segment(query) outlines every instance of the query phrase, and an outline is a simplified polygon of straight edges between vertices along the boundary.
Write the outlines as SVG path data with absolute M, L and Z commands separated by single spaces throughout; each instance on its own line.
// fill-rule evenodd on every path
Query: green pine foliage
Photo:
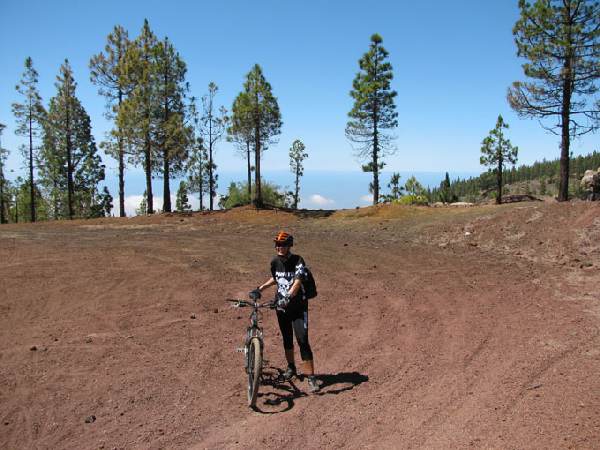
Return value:
M 504 130 L 509 128 L 509 124 L 505 123 L 501 115 L 499 115 L 496 124 L 495 128 L 491 130 L 488 136 L 483 140 L 481 150 L 480 164 L 491 167 L 492 172 L 496 175 L 497 184 L 496 197 L 496 203 L 501 205 L 502 199 L 503 168 L 507 165 L 512 165 L 516 164 L 518 153 L 518 147 L 513 146 L 509 140 L 504 135 Z
M 27 144 L 21 147 L 22 153 L 29 171 L 29 193 L 30 197 L 29 201 L 30 221 L 36 222 L 36 199 L 35 195 L 37 191 L 34 178 L 35 162 L 38 157 L 38 152 L 39 146 L 35 145 L 40 137 L 46 113 L 42 104 L 42 100 L 37 88 L 38 80 L 38 73 L 33 67 L 32 59 L 29 56 L 25 61 L 25 70 L 19 83 L 16 87 L 17 92 L 22 96 L 22 103 L 12 103 L 12 110 L 17 122 L 16 134 L 27 138 Z
M 244 182 L 232 182 L 228 188 L 226 195 L 222 196 L 219 201 L 219 208 L 226 209 L 252 204 L 256 194 L 253 191 L 249 196 L 247 187 Z M 261 184 L 263 192 L 263 198 L 264 204 L 276 207 L 283 207 L 287 208 L 292 206 L 292 199 L 288 192 L 282 191 L 278 185 L 262 180 Z
M 275 142 L 276 137 L 281 134 L 282 120 L 277 98 L 273 95 L 271 84 L 267 82 L 260 65 L 255 64 L 246 77 L 243 100 L 239 105 L 243 110 L 239 112 L 239 117 L 243 120 L 248 120 L 247 127 L 251 129 L 255 160 L 255 186 L 252 191 L 254 196 L 253 201 L 259 208 L 266 201 L 263 195 L 261 183 L 261 160 L 262 152 Z
M 526 193 L 526 182 L 530 184 L 529 191 L 536 195 L 547 195 L 554 196 L 558 195 L 560 172 L 560 159 L 550 161 L 544 160 L 536 162 L 531 165 L 523 165 L 509 169 L 503 172 L 503 188 L 512 194 Z M 478 176 L 465 179 L 457 178 L 451 182 L 451 188 L 460 200 L 476 202 L 490 197 L 497 189 L 495 172 L 487 171 Z M 571 158 L 570 193 L 575 193 L 586 170 L 597 170 L 600 166 L 600 151 L 595 151 L 590 154 Z M 432 198 L 439 198 L 440 189 L 432 189 Z
M 293 142 L 289 151 L 290 163 L 290 169 L 295 178 L 293 197 L 292 209 L 297 209 L 299 203 L 300 179 L 304 173 L 303 161 L 309 156 L 305 151 L 305 145 L 298 138 Z
M 176 210 L 179 212 L 188 212 L 192 209 L 189 203 L 188 194 L 188 186 L 186 182 L 182 180 L 180 182 L 176 197 Z
M 47 196 L 52 218 L 60 218 L 91 217 L 95 215 L 96 207 L 101 197 L 98 193 L 98 183 L 104 179 L 105 169 L 98 154 L 95 142 L 91 132 L 90 118 L 76 95 L 76 85 L 69 62 L 65 60 L 57 77 L 57 94 L 50 101 L 47 117 L 44 123 L 44 144 L 41 152 L 40 177 Z
M 368 52 L 363 55 L 359 61 L 360 70 L 353 81 L 353 87 L 350 94 L 354 101 L 346 127 L 346 136 L 352 143 L 358 157 L 369 162 L 362 166 L 363 171 L 373 173 L 373 180 L 370 184 L 369 191 L 373 193 L 373 204 L 378 204 L 380 195 L 379 173 L 385 165 L 383 158 L 395 151 L 395 147 L 392 143 L 393 137 L 387 130 L 395 129 L 398 125 L 396 107 L 394 102 L 397 92 L 391 89 L 391 81 L 393 77 L 392 67 L 388 60 L 389 53 L 382 45 L 382 37 L 377 34 L 371 35 L 371 41 Z
M 522 66 L 528 81 L 515 81 L 508 93 L 508 100 L 512 108 L 522 117 L 539 119 L 546 129 L 561 135 L 560 154 L 560 176 L 558 201 L 568 201 L 570 142 L 572 138 L 596 130 L 600 117 L 600 101 L 594 98 L 598 90 L 597 81 L 600 77 L 600 2 L 587 0 L 537 0 L 531 3 L 525 0 L 519 0 L 520 16 L 513 29 L 519 56 L 527 60 Z
M 5 164 L 9 153 L 8 150 L 2 147 L 2 142 L 1 138 L 5 128 L 7 126 L 1 123 L 0 124 L 0 224 L 8 223 L 8 206 L 10 202 L 9 195 L 9 183 L 5 176 Z
M 148 213 L 147 198 L 147 193 L 148 192 L 144 191 L 139 207 L 135 210 L 137 216 L 143 215 L 147 215 Z
M 208 86 L 208 93 L 202 97 L 203 114 L 200 120 L 200 133 L 207 148 L 208 152 L 207 166 L 208 178 L 209 208 L 212 211 L 214 207 L 214 198 L 216 197 L 217 181 L 218 177 L 216 173 L 217 166 L 214 160 L 214 154 L 216 150 L 216 145 L 223 136 L 228 126 L 229 118 L 226 110 L 223 106 L 219 107 L 215 106 L 215 97 L 219 88 L 214 82 L 210 82 Z
M 107 37 L 107 42 L 103 52 L 93 56 L 90 60 L 90 79 L 92 83 L 98 86 L 99 94 L 105 97 L 107 110 L 106 117 L 114 122 L 113 129 L 107 134 L 107 139 L 100 144 L 101 148 L 110 156 L 118 160 L 119 182 L 119 217 L 125 217 L 125 196 L 124 187 L 125 155 L 126 151 L 122 129 L 117 119 L 118 114 L 122 104 L 132 87 L 129 83 L 125 71 L 126 54 L 131 43 L 126 30 L 118 24 Z
M 254 145 L 252 121 L 252 116 L 249 92 L 245 91 L 238 94 L 233 103 L 229 124 L 227 131 L 227 140 L 235 144 L 240 155 L 246 158 L 247 164 L 247 183 L 248 195 L 251 196 L 252 182 L 252 171 L 253 169 L 251 157 L 251 153 L 255 150 Z

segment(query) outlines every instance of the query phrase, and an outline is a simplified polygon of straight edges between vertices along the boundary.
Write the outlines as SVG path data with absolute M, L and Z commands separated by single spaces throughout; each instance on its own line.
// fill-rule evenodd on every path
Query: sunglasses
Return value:
M 291 246 L 281 243 L 277 243 L 276 241 L 275 246 L 275 248 L 288 248 Z

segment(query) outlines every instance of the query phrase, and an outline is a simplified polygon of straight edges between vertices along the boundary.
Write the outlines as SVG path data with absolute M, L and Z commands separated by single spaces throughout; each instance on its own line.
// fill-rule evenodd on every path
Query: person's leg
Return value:
M 303 373 L 308 376 L 314 375 L 314 368 L 313 355 L 308 336 L 308 311 L 304 310 L 294 317 L 293 324 L 293 328 L 300 351 L 302 362 L 303 360 Z
M 293 328 L 292 321 L 285 312 L 277 311 L 277 317 L 279 326 L 283 341 L 283 344 L 286 360 L 288 364 L 288 368 L 285 373 L 285 378 L 291 378 L 296 372 L 293 343 Z

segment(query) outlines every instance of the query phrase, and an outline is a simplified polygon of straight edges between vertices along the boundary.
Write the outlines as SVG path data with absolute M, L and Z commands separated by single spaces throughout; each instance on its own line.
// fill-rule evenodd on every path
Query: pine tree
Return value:
M 106 118 L 115 120 L 114 128 L 109 135 L 110 139 L 101 144 L 106 153 L 116 158 L 118 162 L 119 178 L 119 217 L 125 217 L 124 173 L 125 169 L 125 146 L 123 132 L 117 118 L 119 111 L 124 100 L 132 88 L 125 74 L 125 57 L 130 44 L 127 31 L 118 24 L 108 36 L 104 51 L 92 57 L 89 64 L 91 82 L 99 86 L 99 93 L 106 98 L 107 106 Z
M 131 44 L 126 51 L 124 72 L 127 77 L 127 84 L 134 86 L 126 100 L 124 100 L 118 112 L 118 125 L 123 134 L 126 144 L 132 149 L 131 163 L 143 165 L 145 174 L 147 198 L 147 214 L 154 214 L 152 180 L 153 171 L 158 170 L 156 161 L 160 143 L 157 139 L 156 132 L 159 125 L 157 118 L 162 106 L 158 102 L 158 65 L 156 59 L 156 52 L 157 40 L 148 23 L 145 19 L 140 35 Z
M 30 218 L 32 222 L 36 222 L 36 206 L 34 172 L 34 161 L 37 157 L 37 147 L 34 147 L 34 140 L 40 136 L 41 126 L 44 120 L 45 112 L 37 87 L 38 79 L 38 73 L 33 67 L 32 59 L 29 56 L 25 61 L 25 69 L 20 82 L 16 87 L 17 92 L 23 97 L 23 103 L 12 103 L 12 110 L 17 120 L 17 125 L 16 134 L 28 138 L 28 146 L 23 146 L 22 149 L 23 154 L 27 161 L 27 165 L 29 170 Z
M 235 143 L 239 151 L 247 159 L 247 182 L 248 196 L 251 197 L 252 188 L 251 175 L 253 168 L 251 162 L 251 154 L 253 142 L 253 132 L 251 116 L 250 99 L 248 92 L 244 91 L 237 96 L 233 103 L 230 124 L 227 130 L 228 136 L 228 141 Z
M 292 208 L 297 209 L 299 201 L 300 179 L 303 175 L 304 171 L 303 163 L 304 159 L 308 157 L 308 155 L 305 151 L 305 145 L 300 140 L 296 139 L 292 144 L 289 152 L 290 160 L 290 168 L 295 177 L 295 189 L 293 195 L 293 203 Z
M 146 215 L 148 214 L 147 199 L 147 193 L 148 192 L 144 191 L 139 207 L 136 210 L 136 215 Z
M 217 167 L 214 161 L 213 154 L 216 148 L 216 144 L 222 137 L 227 128 L 229 118 L 226 110 L 222 105 L 218 110 L 214 102 L 218 87 L 214 82 L 210 82 L 208 86 L 208 94 L 202 97 L 203 113 L 201 119 L 201 126 L 200 128 L 203 139 L 208 148 L 208 166 L 209 188 L 209 210 L 213 211 L 213 202 L 216 195 L 216 186 L 217 177 L 213 170 Z
M 425 193 L 425 189 L 423 187 L 418 181 L 415 176 L 411 176 L 406 182 L 405 185 L 405 189 L 408 194 L 414 196 L 420 196 L 424 194 Z
M 188 191 L 199 194 L 199 211 L 204 210 L 203 196 L 209 192 L 208 163 L 208 153 L 204 144 L 204 141 L 200 132 L 200 119 L 197 111 L 195 98 L 191 97 L 189 107 L 189 117 L 191 118 L 192 128 L 189 157 L 187 162 L 188 184 Z
M 176 210 L 179 212 L 186 212 L 191 211 L 191 205 L 189 204 L 188 193 L 188 187 L 186 182 L 182 180 L 180 183 L 177 193 L 176 200 Z
M 503 130 L 510 127 L 505 123 L 501 115 L 499 115 L 494 129 L 490 131 L 489 135 L 483 140 L 481 150 L 480 164 L 494 168 L 493 170 L 496 175 L 497 189 L 496 203 L 501 205 L 502 199 L 502 181 L 503 169 L 505 165 L 516 163 L 518 154 L 518 147 L 513 147 L 509 140 L 505 138 Z
M 8 156 L 8 151 L 2 147 L 1 141 L 1 137 L 6 125 L 0 123 L 0 224 L 4 224 L 8 222 L 7 217 L 7 207 L 6 196 L 7 192 L 6 187 L 6 181 L 4 173 L 4 168 L 6 160 Z
M 593 96 L 598 90 L 597 81 L 600 77 L 600 2 L 587 0 L 536 0 L 532 5 L 524 0 L 519 0 L 521 15 L 513 29 L 519 56 L 526 58 L 528 62 L 523 65 L 525 75 L 534 81 L 527 82 L 515 81 L 507 94 L 511 106 L 520 116 L 555 121 L 545 128 L 561 136 L 560 179 L 559 202 L 568 200 L 570 141 L 572 137 L 594 131 L 598 126 L 600 119 L 600 100 L 593 104 Z
M 370 160 L 361 168 L 366 172 L 373 172 L 373 180 L 370 186 L 370 190 L 373 194 L 373 205 L 377 204 L 379 200 L 379 172 L 384 166 L 383 158 L 395 151 L 392 141 L 393 137 L 385 131 L 397 127 L 397 114 L 394 100 L 397 95 L 396 91 L 391 90 L 391 82 L 393 78 L 392 65 L 387 61 L 388 53 L 382 45 L 382 39 L 380 35 L 374 33 L 371 37 L 371 42 L 369 50 L 359 61 L 360 70 L 353 81 L 353 88 L 350 94 L 354 101 L 353 109 L 348 113 L 349 119 L 346 128 L 346 136 L 355 146 L 355 150 L 360 158 Z
M 186 64 L 166 37 L 162 42 L 158 43 L 155 48 L 156 62 L 157 102 L 160 106 L 157 112 L 157 120 L 156 135 L 160 150 L 158 154 L 156 170 L 163 176 L 163 211 L 171 212 L 170 181 L 171 177 L 180 175 L 184 172 L 192 130 L 186 125 L 187 121 L 185 103 L 185 99 L 188 86 L 185 80 Z
M 400 184 L 401 175 L 398 173 L 393 173 L 387 186 L 390 190 L 390 193 L 387 198 L 391 201 L 398 200 L 403 194 L 404 186 L 403 188 Z
M 263 199 L 261 187 L 261 171 L 260 164 L 262 152 L 268 148 L 268 145 L 274 143 L 275 137 L 281 133 L 282 122 L 279 108 L 276 97 L 273 96 L 271 85 L 267 82 L 259 65 L 255 64 L 251 70 L 246 76 L 246 80 L 244 84 L 244 89 L 248 96 L 247 101 L 248 114 L 244 116 L 249 118 L 253 136 L 255 159 L 255 180 L 254 203 L 257 207 L 263 206 Z
M 54 216 L 58 218 L 66 215 L 70 220 L 76 216 L 89 217 L 97 201 L 97 184 L 104 179 L 104 169 L 91 132 L 90 118 L 76 96 L 76 85 L 69 62 L 65 60 L 57 77 L 57 95 L 51 99 L 46 121 L 44 123 L 44 146 L 42 150 L 40 172 L 42 183 L 51 193 L 51 202 L 55 205 Z M 63 198 L 65 189 L 67 196 L 66 202 Z M 66 204 L 66 213 L 61 207 Z

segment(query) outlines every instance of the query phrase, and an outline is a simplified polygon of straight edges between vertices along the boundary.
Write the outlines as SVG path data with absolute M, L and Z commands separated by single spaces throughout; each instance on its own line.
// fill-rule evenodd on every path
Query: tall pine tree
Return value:
M 7 223 L 7 207 L 8 203 L 6 199 L 7 192 L 4 172 L 4 168 L 6 160 L 8 156 L 8 151 L 2 147 L 2 140 L 1 138 L 6 125 L 0 123 L 0 224 L 4 224 Z
M 155 48 L 156 62 L 157 102 L 159 106 L 156 119 L 156 137 L 159 148 L 156 170 L 163 177 L 163 210 L 169 213 L 172 209 L 170 192 L 170 181 L 173 176 L 178 176 L 184 172 L 192 130 L 186 124 L 187 120 L 185 102 L 188 86 L 185 81 L 186 65 L 166 36 L 163 41 L 158 43 Z
M 55 217 L 91 217 L 101 197 L 98 193 L 98 183 L 104 179 L 104 167 L 101 162 L 91 130 L 90 118 L 76 96 L 76 84 L 69 62 L 65 60 L 57 77 L 57 95 L 51 99 L 46 121 L 44 123 L 44 145 L 41 157 L 43 161 L 40 171 L 44 185 L 51 191 L 51 202 L 58 210 L 54 210 Z M 66 190 L 67 199 L 63 199 Z
M 498 115 L 496 126 L 482 142 L 480 164 L 492 167 L 496 177 L 497 187 L 496 204 L 502 204 L 503 168 L 508 164 L 516 164 L 518 153 L 518 148 L 513 146 L 509 140 L 504 135 L 504 130 L 510 127 L 505 123 L 501 115 Z
M 196 105 L 196 98 L 191 97 L 189 107 L 189 117 L 191 118 L 192 130 L 189 151 L 189 157 L 187 162 L 188 184 L 188 191 L 199 194 L 199 211 L 204 210 L 203 196 L 209 192 L 208 188 L 209 184 L 208 173 L 208 155 L 200 129 L 200 119 Z
M 147 20 L 145 20 L 140 35 L 131 44 L 126 51 L 124 72 L 127 78 L 127 83 L 132 85 L 133 87 L 127 98 L 123 102 L 118 112 L 118 125 L 123 134 L 126 143 L 132 151 L 131 162 L 135 164 L 141 164 L 145 173 L 147 200 L 146 214 L 154 214 L 152 179 L 153 171 L 158 170 L 156 158 L 158 157 L 160 143 L 157 139 L 158 115 L 162 108 L 158 101 L 159 97 L 157 77 L 159 76 L 156 54 L 157 39 L 151 29 Z
M 30 218 L 31 222 L 36 222 L 36 199 L 35 195 L 36 191 L 34 177 L 34 162 L 37 158 L 37 153 L 38 147 L 34 146 L 34 140 L 40 136 L 41 130 L 45 115 L 45 112 L 40 95 L 37 88 L 38 78 L 38 73 L 33 67 L 32 59 L 29 56 L 25 61 L 25 71 L 22 76 L 20 83 L 15 87 L 22 98 L 22 103 L 13 103 L 12 107 L 13 113 L 17 120 L 16 134 L 28 138 L 28 146 L 22 146 L 23 155 L 26 159 L 29 172 L 29 192 L 30 198 L 29 202 Z
M 201 132 L 203 140 L 208 148 L 208 166 L 209 188 L 209 208 L 212 212 L 214 199 L 216 195 L 216 183 L 217 177 L 214 171 L 216 167 L 213 156 L 217 143 L 222 137 L 227 128 L 229 119 L 226 110 L 223 106 L 217 108 L 214 101 L 218 88 L 214 82 L 210 82 L 208 86 L 208 94 L 202 97 L 203 113 L 201 120 Z
M 246 76 L 246 80 L 244 84 L 244 89 L 248 96 L 248 101 L 246 106 L 249 110 L 243 116 L 248 118 L 253 137 L 255 160 L 255 189 L 253 202 L 258 207 L 263 207 L 263 200 L 261 186 L 261 169 L 260 165 L 262 152 L 268 148 L 268 145 L 275 142 L 275 137 L 281 133 L 282 121 L 278 103 L 276 97 L 273 96 L 271 85 L 267 82 L 259 65 L 255 64 L 251 70 Z
M 99 87 L 99 93 L 105 97 L 107 102 L 107 118 L 115 121 L 115 125 L 109 136 L 109 140 L 101 144 L 107 153 L 117 159 L 119 175 L 119 217 L 126 217 L 125 208 L 124 176 L 125 168 L 125 146 L 122 129 L 119 123 L 116 119 L 121 106 L 131 88 L 125 73 L 125 58 L 130 42 L 127 31 L 118 24 L 108 36 L 104 51 L 92 57 L 89 64 L 91 81 Z
M 251 117 L 250 98 L 248 92 L 244 91 L 237 96 L 233 103 L 230 124 L 227 130 L 228 136 L 228 140 L 235 143 L 240 152 L 247 160 L 247 183 L 248 197 L 251 198 L 252 186 L 251 177 L 252 169 L 251 154 L 253 146 L 253 130 Z
M 391 89 L 391 81 L 393 77 L 392 67 L 388 60 L 388 53 L 382 45 L 382 39 L 380 35 L 374 33 L 371 37 L 371 42 L 369 50 L 359 61 L 360 70 L 355 77 L 350 95 L 354 100 L 353 109 L 348 113 L 349 119 L 346 128 L 346 136 L 354 144 L 357 155 L 362 159 L 367 159 L 368 163 L 362 166 L 364 172 L 373 172 L 373 180 L 370 186 L 373 196 L 373 205 L 379 203 L 379 172 L 384 166 L 383 158 L 394 152 L 395 148 L 392 143 L 393 136 L 385 132 L 398 126 L 396 107 L 394 102 L 397 92 Z
M 304 171 L 303 162 L 309 155 L 305 152 L 305 145 L 298 139 L 293 142 L 289 152 L 290 160 L 290 168 L 295 177 L 295 188 L 293 196 L 293 209 L 297 209 L 299 201 L 300 179 L 303 175 Z
M 509 104 L 522 117 L 536 118 L 542 121 L 551 120 L 544 128 L 561 136 L 559 202 L 568 200 L 570 141 L 573 137 L 594 131 L 600 123 L 600 101 L 593 102 L 593 96 L 598 90 L 597 82 L 600 78 L 600 2 L 587 0 L 537 0 L 532 4 L 524 0 L 519 0 L 520 16 L 513 29 L 519 56 L 528 60 L 523 65 L 525 76 L 533 81 L 515 81 L 508 93 Z

